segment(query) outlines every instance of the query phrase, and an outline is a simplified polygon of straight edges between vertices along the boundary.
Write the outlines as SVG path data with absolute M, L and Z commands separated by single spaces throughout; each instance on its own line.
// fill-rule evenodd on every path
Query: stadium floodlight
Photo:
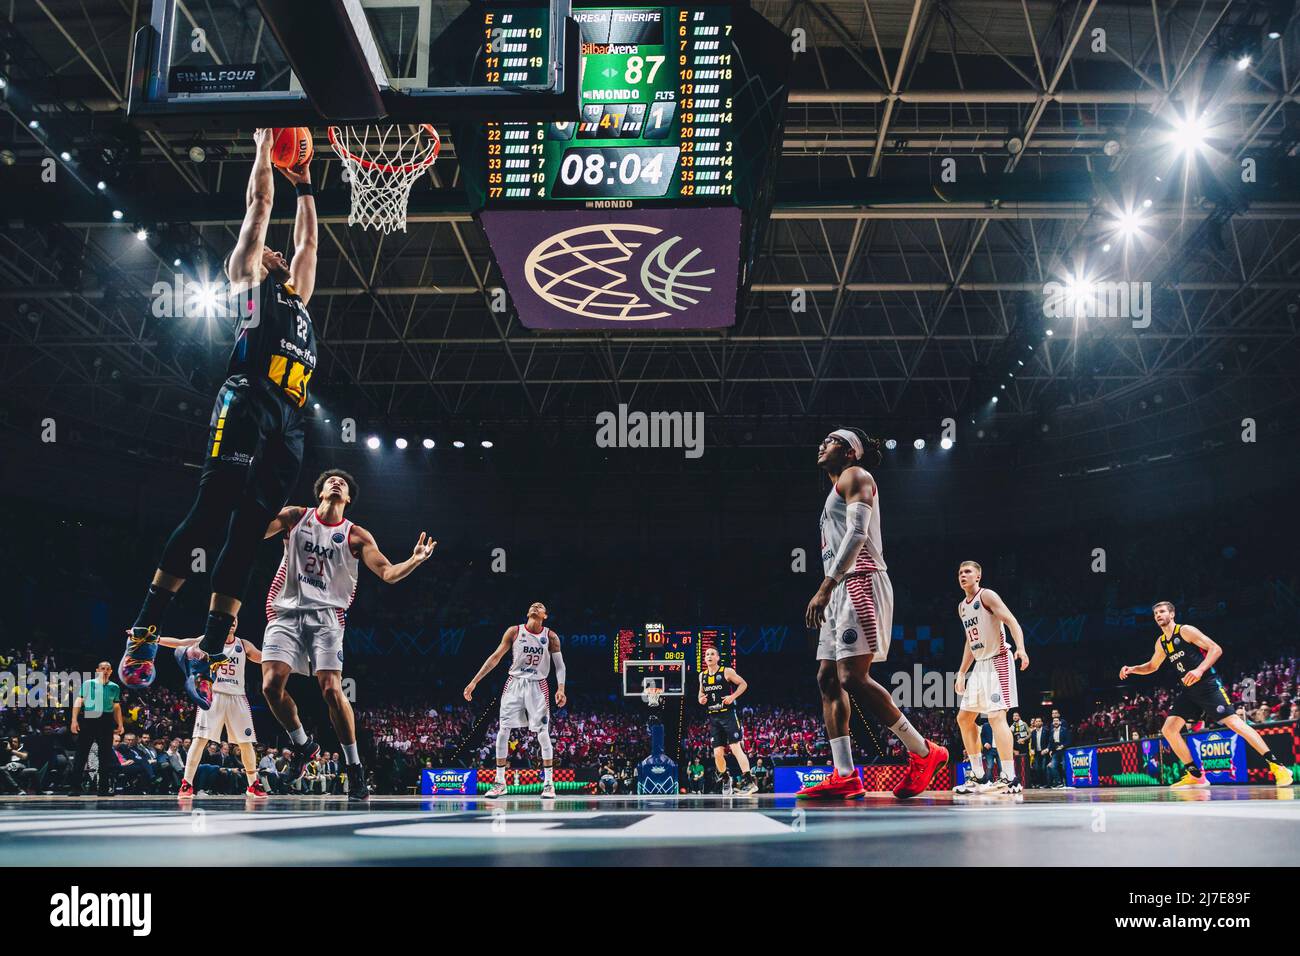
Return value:
M 371 436 L 366 439 L 366 447 L 372 450 L 377 450 L 381 445 L 380 439 L 376 436 Z

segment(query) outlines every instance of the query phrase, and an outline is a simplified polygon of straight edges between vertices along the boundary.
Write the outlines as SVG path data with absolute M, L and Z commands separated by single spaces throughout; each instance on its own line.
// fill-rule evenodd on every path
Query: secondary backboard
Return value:
M 570 16 L 570 0 L 316 0 L 345 12 L 339 30 L 353 30 L 365 60 L 366 77 L 382 100 L 386 118 L 394 122 L 437 122 L 469 115 L 503 119 L 578 119 L 578 31 Z M 136 33 L 128 115 L 141 126 L 179 129 L 225 126 L 318 125 L 337 118 L 323 115 L 307 95 L 263 9 L 294 6 L 278 0 L 153 0 L 150 22 Z M 329 71 L 335 64 L 313 59 L 315 44 L 308 43 L 297 64 Z

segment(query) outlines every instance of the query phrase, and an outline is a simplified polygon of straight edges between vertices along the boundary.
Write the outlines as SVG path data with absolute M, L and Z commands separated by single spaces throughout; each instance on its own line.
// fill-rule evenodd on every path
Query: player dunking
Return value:
M 1171 663 L 1182 687 L 1162 728 L 1162 734 L 1182 765 L 1183 776 L 1171 786 L 1175 789 L 1202 789 L 1211 787 L 1202 770 L 1194 762 L 1189 748 L 1181 733 L 1186 723 L 1205 717 L 1221 724 L 1241 736 L 1268 764 L 1277 785 L 1285 788 L 1294 782 L 1291 770 L 1279 763 L 1257 731 L 1235 712 L 1229 696 L 1214 668 L 1222 653 L 1222 648 L 1197 627 L 1175 623 L 1175 606 L 1166 600 L 1153 606 L 1154 619 L 1161 631 L 1156 640 L 1153 656 L 1146 664 L 1122 667 L 1119 676 L 1122 681 L 1132 674 L 1152 674 L 1167 660 Z
M 271 711 L 289 735 L 295 749 L 291 779 L 300 777 L 306 764 L 320 755 L 320 745 L 305 733 L 286 685 L 291 672 L 316 677 L 344 754 L 351 801 L 368 799 L 369 789 L 357 745 L 354 713 L 342 687 L 343 649 L 346 615 L 354 596 L 361 562 L 386 584 L 397 583 L 428 559 L 437 543 L 421 532 L 410 558 L 394 565 L 380 550 L 372 534 L 344 516 L 345 508 L 357 498 L 357 482 L 348 472 L 334 469 L 323 472 L 314 483 L 316 507 L 285 507 L 265 531 L 265 537 L 284 534 L 284 555 L 266 600 L 268 622 L 262 649 L 263 693 Z
M 739 793 L 743 795 L 758 793 L 758 786 L 752 775 L 748 758 L 743 749 L 743 735 L 734 706 L 735 701 L 747 691 L 747 682 L 731 667 L 720 667 L 720 655 L 716 648 L 710 647 L 704 651 L 705 669 L 700 672 L 699 703 L 706 707 L 716 768 L 723 793 L 729 795 L 732 789 L 726 765 L 726 753 L 729 748 L 742 772 Z
M 958 582 L 966 597 L 956 607 L 966 638 L 954 690 L 962 697 L 957 720 L 970 763 L 970 777 L 953 790 L 958 793 L 991 792 L 1021 793 L 1023 787 L 1017 776 L 1013 735 L 1007 720 L 1008 710 L 1018 707 L 1015 661 L 1023 671 L 1029 664 L 1021 626 L 1002 599 L 991 589 L 981 587 L 982 568 L 976 561 L 964 561 L 959 565 Z M 980 714 L 987 714 L 1002 770 L 998 780 L 986 781 L 983 767 L 982 744 L 977 719 Z M 1009 652 L 1006 635 L 1009 628 L 1015 647 L 1014 658 Z
M 565 669 L 558 635 L 545 626 L 547 608 L 540 602 L 534 602 L 528 609 L 526 623 L 507 628 L 499 644 L 463 691 L 464 698 L 471 702 L 476 685 L 511 651 L 512 655 L 507 682 L 501 694 L 499 724 L 495 745 L 496 761 L 496 777 L 494 785 L 486 794 L 486 798 L 498 798 L 507 792 L 506 771 L 511 729 L 526 727 L 536 734 L 543 759 L 544 775 L 541 797 L 552 800 L 556 796 L 553 777 L 553 744 L 550 734 L 548 677 L 553 659 L 557 683 L 556 706 L 566 706 Z
M 207 656 L 188 657 L 187 692 L 203 710 L 210 706 L 213 674 L 225 661 L 222 648 L 241 605 L 257 547 L 268 525 L 285 503 L 300 470 L 304 439 L 303 408 L 317 359 L 314 329 L 307 308 L 315 283 L 317 263 L 317 220 L 308 167 L 282 171 L 298 194 L 292 262 L 264 246 L 274 197 L 271 155 L 272 130 L 259 128 L 254 134 L 255 157 L 246 195 L 246 212 L 236 245 L 225 262 L 232 293 L 240 294 L 251 311 L 240 320 L 225 379 L 215 402 L 198 493 L 191 509 L 168 540 L 134 625 L 128 630 L 126 649 L 119 667 L 124 685 L 145 687 L 153 682 L 159 628 L 165 609 L 190 572 L 196 549 L 212 547 L 224 531 L 225 539 L 212 569 L 210 609 L 200 647 Z
M 187 755 L 182 782 L 177 795 L 180 800 L 191 798 L 196 794 L 192 783 L 209 740 L 220 743 L 223 727 L 229 742 L 237 745 L 248 782 L 247 796 L 264 800 L 268 795 L 258 777 L 254 747 L 257 742 L 251 711 L 245 689 L 245 667 L 247 660 L 258 664 L 262 659 L 259 649 L 244 639 L 238 638 L 233 625 L 223 646 L 223 655 L 228 659 L 214 673 L 212 705 L 207 709 L 196 708 L 192 745 Z M 184 666 L 185 652 L 200 642 L 201 638 L 180 639 L 161 637 L 158 642 L 161 646 L 179 649 L 176 660 Z
M 883 556 L 880 507 L 876 483 L 866 467 L 876 467 L 881 460 L 878 442 L 854 427 L 834 430 L 819 445 L 817 462 L 833 483 L 821 513 L 821 553 L 825 577 L 806 610 L 807 627 L 819 628 L 817 679 L 835 771 L 821 783 L 801 789 L 796 797 L 858 799 L 866 793 L 853 760 L 849 726 L 851 693 L 901 740 L 910 755 L 904 779 L 893 791 L 896 797 L 910 798 L 923 792 L 948 756 L 947 749 L 923 737 L 893 703 L 890 692 L 870 676 L 871 663 L 886 660 L 891 637 L 893 595 Z

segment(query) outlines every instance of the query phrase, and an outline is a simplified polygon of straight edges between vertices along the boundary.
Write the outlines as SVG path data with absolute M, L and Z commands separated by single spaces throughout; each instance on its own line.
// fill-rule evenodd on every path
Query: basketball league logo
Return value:
M 524 261 L 524 275 L 531 289 L 548 304 L 586 319 L 611 322 L 635 322 L 663 319 L 697 304 L 713 290 L 715 268 L 699 268 L 695 261 L 704 251 L 678 235 L 669 235 L 655 226 L 626 223 L 602 223 L 570 228 L 537 242 Z

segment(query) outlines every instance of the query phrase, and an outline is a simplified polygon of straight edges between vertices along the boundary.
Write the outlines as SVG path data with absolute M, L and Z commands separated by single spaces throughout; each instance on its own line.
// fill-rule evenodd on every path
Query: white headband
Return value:
M 854 454 L 855 458 L 861 459 L 864 451 L 861 439 L 853 432 L 847 429 L 838 429 L 830 433 L 831 435 L 842 439 L 847 443 Z

